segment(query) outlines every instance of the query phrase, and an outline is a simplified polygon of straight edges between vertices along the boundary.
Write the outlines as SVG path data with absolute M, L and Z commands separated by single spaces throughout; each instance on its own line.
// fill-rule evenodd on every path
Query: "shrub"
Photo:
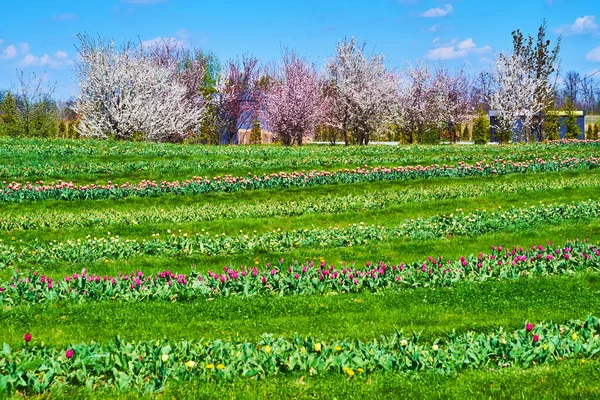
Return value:
M 473 142 L 476 144 L 487 144 L 489 141 L 489 136 L 490 124 L 489 119 L 481 107 L 478 111 L 478 115 L 473 124 L 472 135 Z

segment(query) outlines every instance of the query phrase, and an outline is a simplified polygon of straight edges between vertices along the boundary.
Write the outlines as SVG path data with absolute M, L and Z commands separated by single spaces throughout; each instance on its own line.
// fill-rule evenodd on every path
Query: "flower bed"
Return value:
M 107 345 L 94 343 L 74 344 L 64 348 L 57 348 L 37 343 L 30 333 L 24 336 L 26 345 L 13 350 L 6 343 L 0 353 L 0 393 L 13 394 L 17 391 L 29 393 L 42 393 L 52 386 L 71 385 L 84 386 L 90 389 L 100 387 L 151 392 L 159 390 L 172 381 L 254 379 L 283 374 L 303 374 L 318 375 L 328 373 L 342 374 L 351 379 L 358 375 L 381 371 L 407 372 L 414 371 L 432 371 L 446 374 L 468 369 L 481 368 L 494 369 L 512 366 L 521 367 L 550 363 L 567 358 L 593 358 L 600 352 L 599 330 L 600 324 L 596 317 L 588 317 L 586 321 L 571 321 L 565 324 L 550 322 L 524 324 L 523 328 L 510 332 L 500 329 L 485 333 L 469 332 L 459 335 L 453 334 L 426 343 L 419 340 L 418 335 L 401 332 L 372 341 L 344 340 L 330 342 L 294 335 L 289 340 L 266 335 L 257 343 L 219 340 L 179 341 L 158 340 L 137 342 L 126 342 L 118 338 Z
M 80 302 L 85 301 L 191 301 L 219 296 L 290 295 L 308 295 L 313 294 L 373 292 L 385 289 L 406 289 L 424 287 L 447 287 L 463 282 L 482 282 L 490 280 L 518 279 L 533 276 L 567 275 L 584 271 L 600 271 L 600 248 L 587 242 L 575 241 L 561 246 L 545 245 L 533 246 L 529 249 L 493 247 L 492 253 L 446 260 L 442 257 L 430 257 L 420 262 L 393 264 L 380 262 L 358 267 L 354 264 L 337 267 L 327 264 L 324 260 L 316 264 L 310 261 L 285 265 L 283 260 L 276 266 L 267 265 L 264 269 L 245 267 L 224 267 L 222 271 L 203 274 L 194 270 L 189 274 L 177 274 L 169 270 L 152 275 L 145 274 L 141 271 L 113 276 L 90 274 L 86 270 L 59 278 L 47 276 L 37 272 L 16 272 L 9 282 L 0 283 L 0 304 L 42 303 L 56 301 Z
M 229 176 L 209 178 L 205 177 L 197 177 L 184 181 L 142 181 L 137 184 L 125 183 L 120 185 L 109 182 L 105 185 L 77 185 L 71 182 L 58 181 L 47 184 L 41 181 L 33 184 L 29 182 L 24 184 L 13 182 L 0 186 L 0 202 L 20 202 L 24 201 L 96 199 L 155 196 L 170 194 L 175 195 L 196 195 L 213 192 L 231 192 L 272 188 L 306 187 L 310 186 L 349 183 L 438 178 L 449 177 L 490 176 L 531 172 L 552 172 L 570 170 L 583 170 L 595 168 L 600 164 L 600 159 L 592 156 L 587 158 L 537 159 L 521 162 L 498 160 L 491 162 L 478 162 L 472 165 L 461 162 L 453 166 L 442 165 L 359 168 L 334 171 L 283 172 L 260 176 L 235 177 Z
M 300 229 L 296 231 L 277 231 L 259 234 L 233 236 L 206 233 L 191 235 L 185 233 L 176 235 L 169 230 L 166 239 L 161 239 L 159 234 L 154 234 L 152 239 L 142 241 L 122 239 L 118 236 L 110 236 L 106 238 L 88 238 L 68 241 L 32 242 L 17 246 L 0 241 L 0 268 L 19 262 L 27 262 L 43 264 L 59 261 L 74 262 L 91 262 L 100 260 L 125 259 L 140 255 L 162 255 L 166 256 L 199 254 L 210 255 L 226 255 L 250 253 L 256 249 L 283 252 L 288 251 L 293 248 L 328 248 L 357 246 L 402 237 L 413 239 L 428 239 L 444 237 L 451 235 L 477 235 L 515 227 L 527 227 L 533 224 L 597 218 L 600 214 L 600 202 L 590 200 L 568 204 L 540 205 L 527 208 L 512 208 L 507 211 L 479 211 L 471 213 L 464 213 L 459 210 L 454 214 L 407 220 L 402 225 L 391 227 L 357 224 L 341 228 Z

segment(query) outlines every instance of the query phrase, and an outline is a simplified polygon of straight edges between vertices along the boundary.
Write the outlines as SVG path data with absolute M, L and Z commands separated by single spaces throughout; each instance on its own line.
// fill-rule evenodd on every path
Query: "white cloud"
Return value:
M 13 59 L 15 58 L 17 54 L 17 50 L 15 46 L 13 45 L 8 45 L 1 54 L 0 57 L 0 59 Z
M 24 58 L 18 63 L 22 67 L 46 67 L 56 69 L 64 67 L 73 63 L 68 59 L 68 55 L 65 51 L 59 50 L 55 54 L 51 55 L 47 53 L 39 57 L 36 56 L 30 53 L 26 54 Z
M 595 20 L 597 16 L 593 15 L 589 16 L 588 15 L 576 18 L 575 22 L 571 25 L 564 25 L 555 30 L 555 33 L 562 34 L 566 36 L 573 35 L 578 35 L 592 33 L 598 29 L 598 25 Z
M 451 4 L 447 4 L 442 8 L 438 7 L 436 8 L 432 8 L 422 13 L 421 16 L 424 17 L 434 18 L 439 17 L 444 17 L 453 12 L 453 8 Z
M 600 61 L 600 45 L 592 50 L 586 55 L 586 59 L 590 61 Z
M 434 33 L 438 31 L 439 31 L 439 30 L 441 26 L 438 24 L 434 24 L 436 25 L 431 26 L 429 29 L 430 32 Z
M 491 51 L 491 47 L 487 45 L 478 48 L 472 38 L 468 38 L 455 44 L 444 45 L 431 50 L 427 53 L 427 58 L 434 60 L 448 60 L 464 58 L 471 54 L 482 54 Z M 440 42 L 434 40 L 434 44 Z

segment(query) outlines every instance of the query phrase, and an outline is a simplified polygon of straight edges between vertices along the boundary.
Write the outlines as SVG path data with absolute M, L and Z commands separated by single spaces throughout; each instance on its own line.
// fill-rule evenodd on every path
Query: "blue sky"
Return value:
M 0 26 L 0 89 L 5 89 L 16 83 L 16 69 L 45 75 L 49 82 L 56 82 L 56 95 L 65 99 L 73 90 L 73 62 L 76 57 L 77 34 L 82 32 L 114 38 L 118 43 L 128 39 L 145 41 L 160 38 L 173 38 L 188 46 L 194 46 L 213 52 L 223 60 L 245 53 L 250 53 L 264 61 L 276 59 L 284 46 L 294 48 L 320 66 L 332 55 L 337 41 L 346 36 L 354 36 L 367 42 L 369 49 L 386 54 L 390 68 L 401 68 L 407 60 L 428 59 L 434 61 L 441 59 L 450 66 L 465 64 L 470 72 L 476 72 L 488 67 L 495 54 L 511 48 L 511 31 L 518 28 L 525 33 L 535 34 L 542 18 L 548 19 L 549 35 L 553 41 L 560 33 L 564 36 L 561 54 L 563 71 L 574 69 L 585 75 L 600 69 L 600 9 L 596 0 L 506 0 L 502 1 L 468 0 L 260 0 L 253 1 L 117 0 L 111 1 L 21 0 L 2 5 L 3 17 Z

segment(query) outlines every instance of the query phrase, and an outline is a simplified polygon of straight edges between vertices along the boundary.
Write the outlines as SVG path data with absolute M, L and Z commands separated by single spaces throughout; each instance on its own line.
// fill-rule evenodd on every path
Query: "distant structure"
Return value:
M 488 112 L 490 119 L 490 142 L 498 142 L 495 125 L 497 125 L 497 111 L 493 110 Z M 585 135 L 585 111 L 573 111 L 573 113 L 577 118 L 577 124 L 580 128 L 581 134 L 577 139 L 583 140 Z M 563 111 L 553 111 L 560 116 L 559 121 L 559 135 L 560 139 L 563 139 L 566 133 L 566 128 L 564 121 L 567 113 Z M 523 119 L 518 120 L 516 125 L 513 129 L 512 141 L 517 142 L 522 141 L 523 137 L 519 134 L 522 130 L 523 124 Z

